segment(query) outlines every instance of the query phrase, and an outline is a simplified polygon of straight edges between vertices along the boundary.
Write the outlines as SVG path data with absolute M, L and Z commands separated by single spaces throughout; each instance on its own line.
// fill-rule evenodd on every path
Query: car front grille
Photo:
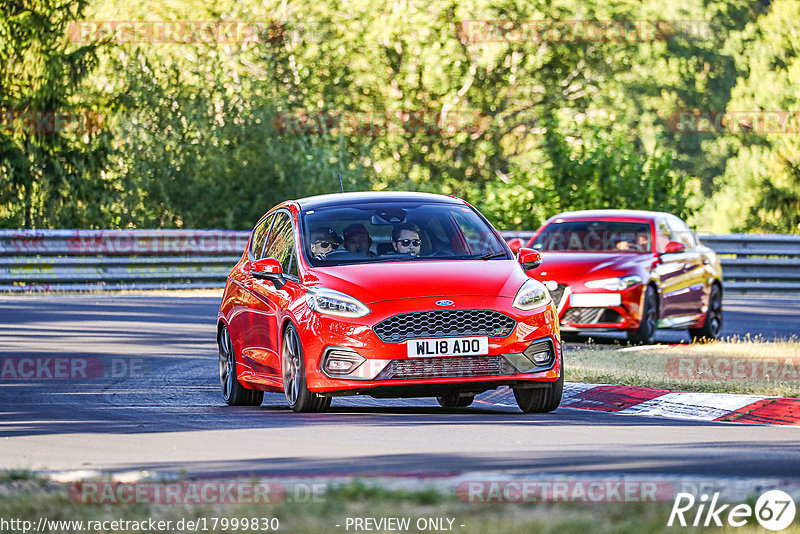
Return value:
M 457 357 L 422 358 L 392 360 L 389 364 L 374 380 L 405 379 L 454 377 L 469 377 L 492 376 L 518 373 L 502 356 L 463 356 Z
M 570 308 L 564 315 L 562 322 L 578 324 L 617 323 L 622 321 L 621 315 L 615 310 L 607 308 Z
M 417 312 L 401 314 L 385 319 L 373 327 L 374 331 L 383 342 L 401 342 L 408 339 L 471 336 L 486 336 L 496 338 L 502 338 L 508 336 L 513 330 L 517 322 L 512 318 L 499 312 L 488 310 L 438 310 L 434 311 Z

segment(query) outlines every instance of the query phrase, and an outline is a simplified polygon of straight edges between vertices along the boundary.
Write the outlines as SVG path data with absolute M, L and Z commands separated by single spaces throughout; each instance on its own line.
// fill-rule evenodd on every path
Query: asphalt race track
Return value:
M 282 395 L 268 394 L 260 408 L 229 408 L 220 399 L 214 325 L 219 297 L 186 293 L 179 296 L 104 295 L 0 297 L 0 357 L 52 358 L 66 356 L 103 362 L 105 375 L 90 379 L 0 379 L 0 469 L 186 472 L 190 476 L 253 474 L 269 476 L 382 475 L 453 475 L 470 472 L 660 475 L 708 477 L 775 477 L 800 481 L 800 428 L 692 422 L 602 413 L 562 408 L 549 415 L 525 415 L 518 411 L 509 392 L 466 409 L 444 410 L 433 399 L 375 400 L 368 397 L 336 397 L 329 414 L 295 414 L 286 409 Z M 800 300 L 737 297 L 725 300 L 725 336 L 762 336 L 766 341 L 798 334 Z M 660 341 L 688 340 L 688 335 L 665 332 Z

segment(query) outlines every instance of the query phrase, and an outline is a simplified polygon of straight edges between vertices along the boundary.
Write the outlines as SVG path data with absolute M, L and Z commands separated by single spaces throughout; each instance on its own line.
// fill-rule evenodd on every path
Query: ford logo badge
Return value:
M 450 306 L 454 304 L 454 302 L 450 300 L 440 300 L 434 303 L 437 305 L 440 306 Z

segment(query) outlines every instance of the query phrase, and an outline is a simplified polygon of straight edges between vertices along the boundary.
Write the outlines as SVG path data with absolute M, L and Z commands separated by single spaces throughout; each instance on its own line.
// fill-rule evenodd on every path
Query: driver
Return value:
M 421 245 L 420 231 L 418 226 L 412 223 L 404 223 L 395 227 L 392 233 L 392 242 L 395 252 L 403 254 L 409 254 L 413 257 L 419 257 Z
M 343 232 L 345 249 L 351 252 L 369 257 L 374 257 L 375 255 L 370 249 L 372 243 L 372 239 L 366 228 L 363 224 L 354 223 L 346 227 Z
M 338 248 L 343 240 L 332 227 L 321 227 L 311 232 L 310 237 L 311 244 L 310 246 L 312 255 L 316 259 L 325 259 L 326 254 Z

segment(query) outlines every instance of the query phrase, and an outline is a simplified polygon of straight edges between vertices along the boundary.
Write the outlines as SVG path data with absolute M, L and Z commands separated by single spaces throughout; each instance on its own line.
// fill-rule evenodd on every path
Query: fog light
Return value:
M 532 359 L 535 363 L 539 365 L 543 365 L 549 362 L 551 358 L 551 355 L 549 351 L 544 351 L 533 354 Z
M 330 375 L 346 375 L 351 373 L 366 360 L 354 351 L 338 349 L 332 349 L 327 352 L 323 368 Z

